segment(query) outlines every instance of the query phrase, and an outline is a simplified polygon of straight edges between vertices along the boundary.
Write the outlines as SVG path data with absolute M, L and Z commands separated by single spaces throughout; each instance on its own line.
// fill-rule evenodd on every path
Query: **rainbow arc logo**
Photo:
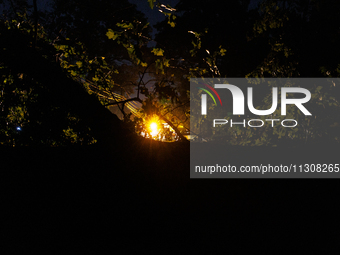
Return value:
M 206 115 L 207 113 L 207 96 L 206 94 L 202 94 L 201 99 L 201 113 L 202 115 Z M 222 102 L 220 97 L 218 93 L 217 93 L 215 89 L 207 84 L 203 83 L 204 86 L 212 91 L 217 97 L 222 107 Z M 211 92 L 209 90 L 199 87 L 197 87 L 208 94 L 213 100 L 216 106 L 217 106 L 216 100 L 215 99 Z
M 204 83 L 204 87 L 205 86 L 211 90 L 217 97 L 218 98 L 221 105 L 222 107 L 222 103 L 219 95 L 213 87 L 209 86 L 209 85 Z M 217 105 L 216 101 L 213 95 L 207 90 L 203 88 L 199 87 L 199 89 L 203 90 L 205 92 L 210 95 L 210 96 L 213 100 L 215 104 L 216 105 Z

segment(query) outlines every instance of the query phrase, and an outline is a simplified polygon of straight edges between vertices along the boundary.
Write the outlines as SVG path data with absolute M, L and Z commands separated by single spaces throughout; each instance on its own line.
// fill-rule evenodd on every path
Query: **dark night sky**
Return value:
M 143 12 L 146 16 L 151 25 L 155 25 L 156 23 L 165 19 L 165 15 L 161 13 L 156 9 L 158 8 L 151 9 L 149 6 L 148 2 L 145 0 L 129 0 L 130 3 L 136 4 L 138 10 Z M 165 0 L 161 2 L 163 3 L 161 4 L 169 5 L 174 8 L 175 6 L 180 0 Z
M 158 22 L 164 20 L 165 16 L 156 9 L 158 8 L 151 9 L 148 4 L 147 0 L 127 0 L 131 3 L 136 4 L 138 10 L 144 12 L 149 21 L 151 25 L 155 25 Z M 161 1 L 161 3 L 167 5 L 167 4 L 174 8 L 179 1 L 180 3 L 180 0 L 163 0 L 165 1 Z M 260 0 L 251 0 L 249 8 L 255 8 Z M 220 1 L 224 3 L 226 2 L 224 1 Z
M 138 10 L 144 13 L 147 18 L 148 18 L 148 22 L 152 25 L 155 25 L 156 23 L 161 21 L 165 19 L 165 15 L 158 11 L 157 8 L 151 9 L 148 4 L 147 0 L 127 0 L 131 3 L 132 3 L 136 5 Z M 171 7 L 175 8 L 176 4 L 181 1 L 179 0 L 162 0 L 161 3 L 166 5 L 170 5 Z M 249 8 L 255 8 L 259 2 L 261 0 L 251 0 L 250 3 Z M 156 32 L 154 28 L 154 30 L 152 34 L 154 36 Z M 226 2 L 223 0 L 222 3 Z
M 165 19 L 165 15 L 158 11 L 158 9 L 154 7 L 155 8 L 151 9 L 147 0 L 128 0 L 129 2 L 134 4 L 137 6 L 137 10 L 143 12 L 148 19 L 148 23 L 149 22 L 151 26 L 155 25 L 156 23 L 161 21 Z M 166 0 L 161 2 L 163 3 L 161 4 L 170 5 L 173 9 L 175 6 L 175 5 L 181 0 Z M 152 37 L 154 37 L 157 32 L 153 27 Z M 154 46 L 152 43 L 151 46 Z

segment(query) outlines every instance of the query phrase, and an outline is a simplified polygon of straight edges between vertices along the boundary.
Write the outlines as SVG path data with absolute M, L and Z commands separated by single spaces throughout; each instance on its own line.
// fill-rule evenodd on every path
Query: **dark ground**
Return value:
M 303 179 L 189 179 L 189 144 L 165 144 L 142 140 L 115 151 L 98 146 L 58 148 L 0 148 L 1 157 L 2 207 L 2 223 L 6 231 L 2 238 L 10 247 L 13 252 L 18 249 L 46 254 L 76 253 L 83 250 L 96 254 L 126 254 L 132 251 L 140 253 L 144 250 L 161 254 L 168 253 L 174 249 L 180 249 L 181 253 L 212 253 L 216 251 L 233 254 L 231 247 L 237 247 L 238 252 L 253 250 L 259 248 L 264 252 L 281 253 L 283 247 L 289 251 L 295 251 L 298 245 L 308 248 L 308 254 L 312 254 L 319 249 L 329 255 L 333 244 L 338 245 L 339 235 L 339 202 L 340 188 L 338 179 L 317 180 Z M 285 162 L 290 162 L 294 156 L 304 154 L 305 159 L 319 160 L 328 163 L 339 163 L 339 147 L 330 148 L 326 145 L 320 146 L 316 145 L 302 148 L 277 148 L 233 147 L 227 154 L 237 164 L 245 163 L 245 155 L 251 155 L 258 160 L 264 159 L 264 150 L 270 153 L 269 158 L 276 162 L 280 161 L 278 155 L 286 155 Z

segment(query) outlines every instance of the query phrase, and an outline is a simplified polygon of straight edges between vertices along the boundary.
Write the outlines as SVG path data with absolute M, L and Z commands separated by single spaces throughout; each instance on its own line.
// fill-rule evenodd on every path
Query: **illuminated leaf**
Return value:
M 112 29 L 109 29 L 107 33 L 106 32 L 106 36 L 110 39 L 115 40 L 119 37 L 119 35 L 115 33 Z
M 164 50 L 163 50 L 159 48 L 154 48 L 152 51 L 153 54 L 154 52 L 154 55 L 159 56 L 163 56 Z
M 116 25 L 121 28 L 126 29 L 133 29 L 134 27 L 132 23 L 127 24 L 125 23 L 117 23 Z
M 220 45 L 220 52 L 221 56 L 224 56 L 226 51 L 227 51 L 227 50 L 223 48 L 222 49 Z
M 148 0 L 149 5 L 152 10 L 154 6 L 154 5 L 156 1 L 157 0 Z
M 83 67 L 82 66 L 82 62 L 78 61 L 77 60 L 76 64 L 78 67 L 79 68 Z

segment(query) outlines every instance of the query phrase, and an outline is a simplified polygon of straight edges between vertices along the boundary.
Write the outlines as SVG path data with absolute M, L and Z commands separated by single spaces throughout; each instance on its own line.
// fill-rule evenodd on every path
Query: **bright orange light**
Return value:
M 159 133 L 158 124 L 155 122 L 151 122 L 150 124 L 151 136 L 153 136 L 153 137 L 157 135 Z

